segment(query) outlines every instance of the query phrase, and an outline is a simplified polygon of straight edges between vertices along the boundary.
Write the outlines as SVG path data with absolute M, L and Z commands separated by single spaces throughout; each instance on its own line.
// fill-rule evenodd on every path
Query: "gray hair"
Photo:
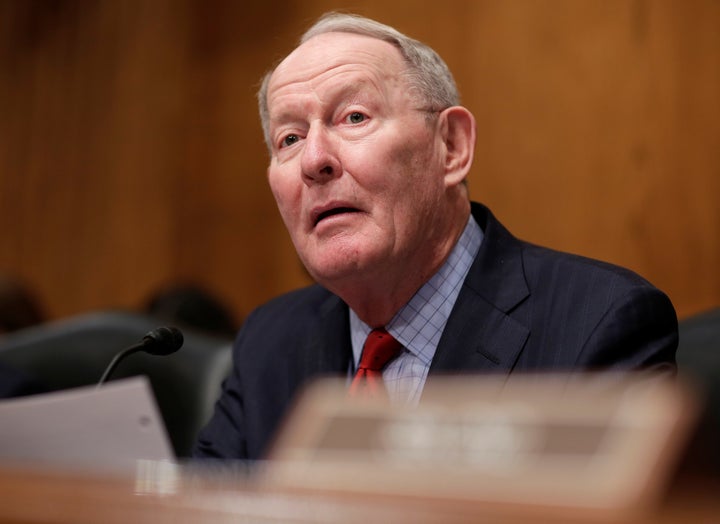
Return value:
M 356 15 L 331 12 L 324 15 L 301 36 L 299 46 L 317 35 L 333 32 L 350 33 L 372 37 L 392 44 L 399 49 L 408 67 L 408 81 L 414 93 L 428 106 L 423 109 L 438 111 L 460 104 L 460 97 L 453 77 L 447 65 L 435 51 L 425 44 L 409 37 L 391 27 L 367 18 Z M 266 144 L 271 147 L 269 132 L 269 111 L 267 103 L 267 95 L 268 85 L 275 67 L 264 76 L 258 94 L 259 112 Z

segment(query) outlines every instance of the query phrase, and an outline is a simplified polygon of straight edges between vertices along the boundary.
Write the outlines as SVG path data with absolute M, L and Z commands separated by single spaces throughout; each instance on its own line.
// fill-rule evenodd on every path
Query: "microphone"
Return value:
M 106 381 L 122 359 L 129 355 L 138 351 L 142 351 L 153 355 L 160 356 L 170 355 L 180 349 L 184 340 L 182 333 L 176 327 L 159 327 L 152 330 L 145 335 L 141 341 L 118 352 L 113 358 L 100 379 L 96 387 L 97 389 Z

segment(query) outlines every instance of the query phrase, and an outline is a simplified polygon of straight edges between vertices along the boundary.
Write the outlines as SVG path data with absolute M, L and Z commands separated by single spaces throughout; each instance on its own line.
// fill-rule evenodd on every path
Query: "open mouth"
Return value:
M 350 213 L 355 213 L 360 211 L 356 208 L 348 207 L 338 207 L 336 208 L 329 209 L 318 214 L 318 216 L 316 217 L 314 225 L 316 225 L 323 220 L 327 218 L 341 214 Z

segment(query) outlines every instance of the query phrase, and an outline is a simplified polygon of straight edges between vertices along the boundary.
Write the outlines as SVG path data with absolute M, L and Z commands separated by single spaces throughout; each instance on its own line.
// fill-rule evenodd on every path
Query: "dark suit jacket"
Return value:
M 439 343 L 429 376 L 445 373 L 497 373 L 602 369 L 675 368 L 675 352 L 678 342 L 676 315 L 669 298 L 635 273 L 612 265 L 528 244 L 513 237 L 484 206 L 473 204 L 472 213 L 486 236 L 460 292 Z M 347 375 L 351 354 L 347 305 L 338 297 L 317 285 L 278 297 L 250 314 L 241 330 L 234 346 L 234 369 L 224 386 L 213 417 L 201 433 L 194 449 L 195 457 L 261 459 L 299 388 L 309 380 L 324 375 Z

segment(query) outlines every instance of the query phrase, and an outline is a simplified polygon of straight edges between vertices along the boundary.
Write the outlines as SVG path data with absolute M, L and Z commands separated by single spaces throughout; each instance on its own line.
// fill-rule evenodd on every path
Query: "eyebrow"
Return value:
M 360 79 L 356 82 L 346 82 L 335 88 L 330 89 L 325 98 L 328 102 L 323 105 L 337 106 L 340 101 L 360 99 L 364 86 L 370 86 L 374 92 L 380 93 L 381 91 L 375 87 L 375 84 L 365 79 Z M 289 102 L 290 108 L 282 110 L 276 115 L 271 108 L 269 112 L 271 125 L 280 125 L 299 120 L 298 115 L 299 111 L 292 109 L 304 103 L 302 101 L 298 102 Z

